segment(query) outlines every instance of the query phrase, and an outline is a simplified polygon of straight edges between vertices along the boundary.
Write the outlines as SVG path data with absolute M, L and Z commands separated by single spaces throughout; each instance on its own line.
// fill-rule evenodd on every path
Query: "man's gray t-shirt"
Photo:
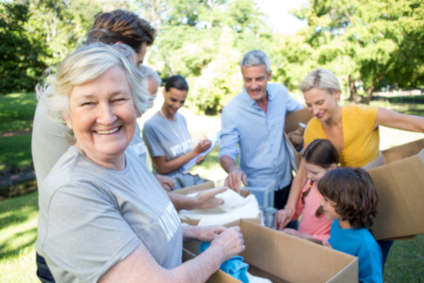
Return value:
M 126 165 L 125 169 L 120 171 L 108 169 L 93 163 L 77 148 L 72 146 L 60 158 L 42 184 L 39 193 L 39 211 L 38 234 L 36 249 L 46 260 L 56 282 L 96 282 L 107 270 L 130 254 L 142 243 L 157 262 L 165 268 L 172 268 L 181 264 L 182 248 L 182 228 L 177 214 L 167 195 L 141 159 L 139 159 L 130 147 L 125 153 Z
M 39 187 L 44 179 L 48 174 L 51 169 L 60 157 L 71 145 L 71 135 L 69 134 L 69 130 L 65 125 L 53 120 L 49 117 L 46 103 L 44 99 L 40 99 L 37 104 L 33 122 L 32 138 L 31 141 L 32 157 L 35 171 L 38 187 Z
M 171 160 L 184 154 L 192 150 L 193 146 L 192 140 L 188 130 L 185 117 L 178 113 L 175 114 L 175 120 L 170 121 L 157 112 L 146 122 L 143 128 L 143 137 L 144 139 L 150 154 L 153 157 L 165 156 L 167 160 Z M 176 170 L 167 174 L 167 175 L 172 176 L 183 171 L 184 169 L 180 168 Z

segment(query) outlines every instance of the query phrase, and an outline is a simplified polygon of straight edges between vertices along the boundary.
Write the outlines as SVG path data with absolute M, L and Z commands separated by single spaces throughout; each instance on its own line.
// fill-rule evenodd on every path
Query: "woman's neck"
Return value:
M 160 114 L 164 117 L 169 120 L 175 120 L 175 115 L 172 115 L 168 112 L 166 107 L 164 106 L 166 105 L 163 105 L 160 110 Z
M 88 153 L 76 143 L 75 146 L 79 148 L 82 153 L 89 159 L 93 162 L 103 167 L 114 170 L 123 170 L 125 167 L 125 154 L 123 153 L 119 155 L 109 156 L 96 156 L 98 155 Z
M 338 125 L 342 123 L 342 107 L 338 105 L 337 105 L 333 112 L 330 116 L 329 119 L 324 122 L 325 125 L 329 127 L 332 127 Z

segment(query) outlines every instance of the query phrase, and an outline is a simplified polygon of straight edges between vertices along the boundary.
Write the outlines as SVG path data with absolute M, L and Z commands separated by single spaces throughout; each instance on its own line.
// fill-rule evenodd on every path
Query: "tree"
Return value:
M 7 93 L 13 91 L 28 91 L 34 88 L 36 80 L 42 73 L 46 66 L 42 59 L 46 52 L 45 45 L 32 34 L 27 32 L 24 28 L 25 23 L 29 20 L 30 16 L 29 5 L 24 2 L 20 3 L 10 2 L 2 2 L 0 5 L 0 40 L 1 44 L 0 51 L 0 78 L 0 93 Z
M 424 63 L 423 56 L 417 47 L 422 45 L 424 32 L 423 9 L 422 0 L 371 0 L 366 2 L 358 0 L 348 1 L 325 0 L 321 1 L 311 1 L 309 6 L 295 12 L 299 18 L 307 20 L 309 28 L 306 42 L 316 49 L 318 54 L 318 63 L 323 66 L 344 58 L 348 61 L 347 73 L 352 98 L 358 86 L 362 86 L 365 92 L 365 101 L 368 102 L 371 98 L 374 91 L 381 86 L 383 81 L 392 85 L 416 85 L 423 82 L 422 72 Z M 411 75 L 411 70 L 418 70 L 418 75 Z
M 268 32 L 253 0 L 198 0 L 189 2 L 180 0 L 165 0 L 166 5 L 158 5 L 157 0 L 151 0 L 144 3 L 148 15 L 161 22 L 157 40 L 151 49 L 147 60 L 149 64 L 153 65 L 160 71 L 162 78 L 174 74 L 180 74 L 186 77 L 190 84 L 190 92 L 187 102 L 201 111 L 210 114 L 214 114 L 220 111 L 229 99 L 240 91 L 242 85 L 239 66 L 242 53 L 252 49 L 258 49 L 271 50 L 272 43 L 271 36 Z

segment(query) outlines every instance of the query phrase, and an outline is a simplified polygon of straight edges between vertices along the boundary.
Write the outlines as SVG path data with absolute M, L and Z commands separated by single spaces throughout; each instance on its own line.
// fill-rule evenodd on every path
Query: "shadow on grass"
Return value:
M 0 231 L 4 230 L 11 226 L 19 224 L 31 219 L 37 214 L 38 208 L 38 192 L 34 192 L 20 197 L 6 199 L 0 202 Z M 1 231 L 0 234 L 0 239 L 2 239 L 1 236 Z
M 36 240 L 37 236 L 37 227 L 34 227 L 21 232 L 16 233 L 7 239 L 3 239 L 4 243 L 0 245 L 0 259 L 9 259 L 20 256 L 22 251 L 26 248 L 33 246 Z M 10 247 L 13 245 L 13 248 Z
M 0 137 L 0 170 L 3 170 L 9 167 L 18 168 L 22 169 L 24 167 L 32 165 L 31 146 L 31 135 L 22 135 L 20 136 Z
M 36 97 L 34 93 L 13 93 L 6 95 L 0 95 L 0 132 L 4 131 L 27 130 L 31 129 L 33 117 L 36 105 Z

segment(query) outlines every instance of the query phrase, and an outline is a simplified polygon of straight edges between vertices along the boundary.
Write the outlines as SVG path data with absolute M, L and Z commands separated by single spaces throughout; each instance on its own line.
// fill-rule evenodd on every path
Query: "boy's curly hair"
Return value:
M 322 196 L 334 202 L 335 202 L 335 212 L 340 215 L 341 220 L 348 221 L 353 228 L 370 228 L 373 224 L 377 212 L 378 200 L 378 196 L 370 176 L 363 168 L 354 168 L 344 167 L 331 170 L 318 182 L 318 189 Z

